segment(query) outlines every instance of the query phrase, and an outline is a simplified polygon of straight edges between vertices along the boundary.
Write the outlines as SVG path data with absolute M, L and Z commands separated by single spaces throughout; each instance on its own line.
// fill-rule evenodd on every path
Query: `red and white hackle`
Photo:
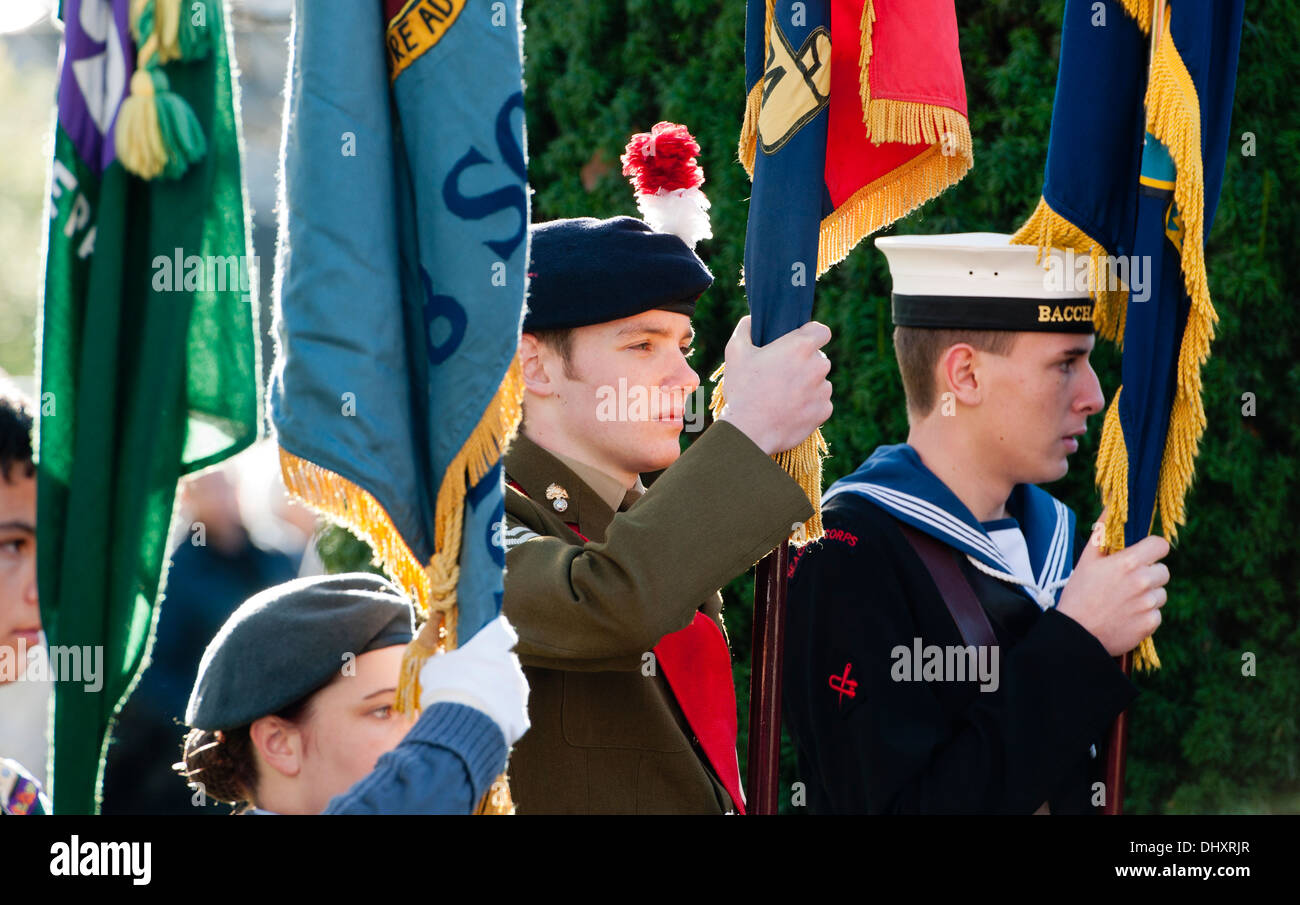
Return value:
M 708 200 L 700 188 L 704 180 L 703 170 L 695 160 L 701 148 L 684 125 L 660 121 L 647 133 L 638 133 L 632 137 L 620 159 L 623 164 L 623 175 L 630 177 L 643 218 L 655 231 L 675 234 L 693 249 L 699 240 L 712 237 Z

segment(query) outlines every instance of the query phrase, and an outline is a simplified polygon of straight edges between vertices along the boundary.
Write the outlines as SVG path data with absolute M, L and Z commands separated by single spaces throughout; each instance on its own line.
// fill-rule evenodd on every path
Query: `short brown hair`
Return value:
M 531 331 L 537 338 L 539 343 L 549 348 L 560 356 L 563 362 L 565 378 L 572 380 L 580 379 L 573 367 L 572 360 L 572 349 L 574 328 L 558 328 Z
M 934 378 L 934 369 L 943 353 L 953 345 L 965 343 L 980 351 L 1003 356 L 1011 353 L 1018 335 L 1017 331 L 905 327 L 899 326 L 894 329 L 893 339 L 909 412 L 923 418 L 932 411 L 937 401 L 937 384 Z

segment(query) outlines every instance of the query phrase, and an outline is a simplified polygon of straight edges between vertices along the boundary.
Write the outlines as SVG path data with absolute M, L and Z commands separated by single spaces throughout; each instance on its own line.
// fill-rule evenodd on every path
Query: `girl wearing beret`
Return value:
M 421 715 L 413 721 L 394 709 L 401 656 L 412 635 L 412 607 L 396 587 L 376 576 L 358 573 L 299 579 L 252 597 L 233 614 L 205 651 L 185 718 L 192 728 L 184 740 L 183 762 L 175 766 L 202 797 L 238 805 L 242 814 L 469 814 L 505 767 L 508 748 L 527 730 L 527 686 L 512 648 L 517 636 L 501 616 L 459 649 L 430 659 L 421 672 Z

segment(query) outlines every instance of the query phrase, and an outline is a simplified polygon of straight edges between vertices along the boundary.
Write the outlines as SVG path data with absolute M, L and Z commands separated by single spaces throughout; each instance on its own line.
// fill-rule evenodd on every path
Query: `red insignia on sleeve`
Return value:
M 853 699 L 856 695 L 856 689 L 858 682 L 849 678 L 851 667 L 851 662 L 847 662 L 842 675 L 831 674 L 829 678 L 829 686 L 839 694 L 837 703 L 841 705 L 844 696 L 846 695 Z

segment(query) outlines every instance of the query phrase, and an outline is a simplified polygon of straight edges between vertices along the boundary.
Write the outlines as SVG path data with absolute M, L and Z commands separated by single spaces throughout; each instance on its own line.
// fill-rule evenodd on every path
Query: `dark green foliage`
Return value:
M 1299 317 L 1286 267 L 1300 263 L 1297 235 L 1300 138 L 1293 97 L 1300 41 L 1294 0 L 1260 0 L 1248 5 L 1225 183 L 1209 246 L 1210 287 L 1222 321 L 1203 383 L 1208 425 L 1189 502 L 1190 519 L 1169 562 L 1174 577 L 1157 646 L 1165 668 L 1136 678 L 1143 692 L 1132 711 L 1126 806 L 1130 812 L 1300 811 L 1300 627 L 1300 571 L 1293 515 L 1300 507 L 1293 471 L 1300 437 Z M 617 160 L 628 137 L 662 119 L 686 123 L 700 141 L 716 237 L 699 248 L 718 280 L 699 305 L 696 367 L 704 378 L 718 362 L 736 319 L 747 310 L 738 281 L 747 212 L 748 181 L 735 156 L 743 106 L 743 3 L 738 0 L 532 0 L 526 5 L 527 115 L 534 220 L 637 213 Z M 958 0 L 957 9 L 975 149 L 975 168 L 962 183 L 895 226 L 896 232 L 1014 231 L 1038 200 L 1052 108 L 1064 0 Z M 836 413 L 825 430 L 833 455 L 827 462 L 827 483 L 852 470 L 876 445 L 906 439 L 906 419 L 890 338 L 885 261 L 867 241 L 820 282 L 815 316 L 830 326 Z M 724 590 L 741 707 L 741 758 L 744 763 L 753 574 L 741 577 Z M 1101 421 L 1097 416 L 1068 477 L 1050 488 L 1072 506 L 1086 526 L 1099 510 L 1091 479 Z M 1092 358 L 1108 398 L 1119 381 L 1118 353 L 1102 343 Z M 584 165 L 602 158 L 610 167 L 587 191 L 580 176 Z M 784 789 L 797 780 L 794 755 L 787 742 L 783 759 Z M 1242 134 L 1256 134 L 1256 156 L 1242 156 Z M 1242 676 L 1243 653 L 1255 654 L 1257 676 Z M 1255 415 L 1243 416 L 1243 393 L 1255 393 Z M 1083 114 L 1105 123 L 1102 110 Z
M 372 548 L 345 528 L 334 524 L 329 524 L 320 531 L 315 539 L 317 552 L 330 574 L 350 572 L 371 572 L 383 575 L 383 570 L 374 564 Z

